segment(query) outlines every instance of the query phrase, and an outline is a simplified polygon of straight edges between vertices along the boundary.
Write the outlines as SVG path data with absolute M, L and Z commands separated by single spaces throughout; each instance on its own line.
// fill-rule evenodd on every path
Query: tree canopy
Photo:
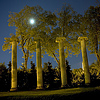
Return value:
M 71 54 L 78 55 L 80 52 L 80 46 L 78 42 L 77 43 L 77 38 L 80 36 L 87 36 L 89 40 L 89 42 L 87 42 L 88 46 L 88 49 L 91 50 L 91 53 L 95 53 L 97 56 L 99 62 L 100 60 L 100 48 L 99 44 L 100 40 L 100 28 L 99 30 L 100 24 L 100 18 L 99 13 L 100 7 L 95 7 L 91 6 L 85 13 L 84 16 L 81 15 L 74 11 L 70 5 L 66 6 L 67 5 L 63 5 L 62 9 L 59 11 L 54 13 L 49 11 L 43 10 L 43 8 L 39 6 L 29 7 L 31 6 L 26 6 L 19 12 L 18 13 L 14 12 L 10 12 L 9 17 L 9 21 L 8 19 L 9 24 L 7 25 L 11 26 L 15 26 L 16 30 L 16 31 L 15 35 L 11 34 L 11 37 L 9 38 L 5 38 L 5 42 L 2 48 L 4 49 L 2 50 L 6 50 L 11 48 L 10 39 L 11 38 L 13 39 L 14 36 L 19 39 L 19 43 L 18 45 L 20 49 L 21 49 L 23 53 L 24 63 L 25 68 L 27 68 L 27 62 L 29 57 L 32 58 L 33 54 L 33 52 L 35 52 L 36 47 L 35 41 L 38 37 L 41 41 L 42 55 L 46 53 L 50 56 L 54 58 L 59 65 L 59 46 L 57 42 L 56 44 L 56 38 L 59 37 L 64 37 L 66 38 L 66 42 L 65 40 L 64 44 L 65 57 L 67 57 L 73 55 Z M 30 23 L 30 19 L 34 19 L 34 24 L 32 24 Z
M 92 6 L 91 5 L 85 13 L 82 19 L 81 27 L 82 31 L 80 29 L 81 34 L 84 36 L 88 37 L 87 45 L 88 49 L 89 50 L 91 54 L 95 54 L 99 63 L 99 67 L 100 65 L 100 7 L 96 6 L 97 7 Z
M 15 33 L 17 38 L 19 39 L 19 43 L 18 45 L 22 51 L 24 56 L 25 62 L 24 66 L 25 66 L 26 69 L 27 67 L 27 65 L 28 57 L 32 58 L 33 55 L 31 55 L 34 51 L 35 53 L 35 49 L 36 45 L 35 42 L 35 38 L 37 38 L 37 37 L 41 39 L 42 46 L 43 48 L 43 43 L 44 43 L 43 41 L 47 42 L 44 40 L 48 39 L 46 35 L 50 29 L 50 26 L 54 26 L 55 24 L 53 18 L 57 17 L 49 11 L 44 11 L 40 6 L 28 7 L 30 6 L 25 6 L 24 9 L 23 9 L 19 12 L 20 13 L 10 12 L 9 17 L 10 17 L 8 21 L 10 23 L 7 25 L 11 26 L 15 26 L 16 28 L 16 33 Z M 10 49 L 11 45 L 12 44 L 8 44 L 10 43 L 10 38 L 5 38 L 5 44 L 3 46 L 3 50 L 5 50 Z M 32 17 L 35 21 L 35 24 L 31 25 L 29 22 L 29 21 Z M 11 37 L 12 39 L 12 36 Z
M 51 29 L 49 33 L 49 42 L 46 43 L 44 47 L 45 47 L 45 50 L 47 53 L 48 54 L 56 59 L 56 60 L 59 65 L 59 60 L 58 56 L 59 58 L 58 54 L 59 56 L 58 51 L 59 53 L 58 49 L 59 49 L 58 43 L 55 42 L 55 41 L 57 37 L 62 37 L 63 35 L 66 39 L 65 44 L 64 42 L 65 53 L 66 59 L 69 55 L 70 57 L 74 52 L 74 55 L 76 55 L 80 53 L 80 46 L 78 42 L 77 43 L 77 39 L 79 35 L 79 31 L 78 31 L 80 23 L 80 19 L 81 15 L 77 14 L 71 7 L 72 6 L 67 6 L 65 4 L 59 12 L 57 12 L 56 17 L 57 17 L 56 20 L 56 26 L 52 28 Z

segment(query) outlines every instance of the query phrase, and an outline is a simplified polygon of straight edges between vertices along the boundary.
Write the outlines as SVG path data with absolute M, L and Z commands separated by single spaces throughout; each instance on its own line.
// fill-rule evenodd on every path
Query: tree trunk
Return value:
M 54 53 L 52 53 L 55 59 L 59 66 L 60 66 L 60 62 L 59 61 L 56 57 Z
M 100 68 L 100 57 L 98 53 L 96 53 L 97 61 Z
M 24 66 L 26 70 L 27 68 L 27 63 L 29 55 L 29 50 L 27 50 L 25 54 L 24 52 L 24 61 L 25 59 Z
M 99 36 L 95 35 L 95 51 L 97 59 L 97 61 L 99 65 L 100 68 L 100 57 L 98 53 L 99 52 L 98 43 L 98 37 Z
M 26 70 L 27 68 L 27 58 L 25 58 L 24 66 Z

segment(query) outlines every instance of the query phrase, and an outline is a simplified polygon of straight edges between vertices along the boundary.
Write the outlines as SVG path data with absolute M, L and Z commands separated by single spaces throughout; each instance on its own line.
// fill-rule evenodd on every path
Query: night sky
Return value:
M 11 53 L 8 52 L 11 50 L 3 51 L 2 50 L 2 46 L 4 42 L 4 38 L 9 36 L 10 33 L 14 33 L 15 35 L 15 28 L 13 27 L 9 27 L 8 24 L 8 18 L 9 20 L 8 16 L 10 11 L 13 12 L 19 12 L 22 8 L 23 10 L 24 6 L 28 5 L 29 6 L 34 6 L 39 5 L 45 10 L 51 11 L 53 12 L 58 9 L 59 10 L 61 9 L 64 3 L 69 4 L 70 4 L 73 9 L 78 13 L 82 14 L 83 15 L 86 10 L 91 6 L 95 6 L 97 5 L 96 0 L 0 0 L 0 63 L 6 62 L 5 63 L 6 67 L 7 65 L 11 59 Z M 68 57 L 67 60 L 68 60 L 70 65 L 71 65 L 71 69 L 74 69 L 82 67 L 82 59 L 81 52 L 78 56 L 77 58 L 76 56 Z M 57 64 L 55 60 L 47 55 L 44 55 L 44 58 L 42 58 L 42 66 L 44 62 L 48 62 L 48 61 L 52 62 L 53 67 L 57 66 Z M 22 49 L 17 48 L 18 50 L 18 58 L 17 58 L 18 60 L 17 65 L 19 69 L 19 66 L 21 66 L 21 63 L 25 60 L 22 58 L 23 54 L 21 50 Z M 95 55 L 92 54 L 92 55 L 89 54 L 89 50 L 88 52 L 88 59 L 89 65 L 95 61 L 93 60 L 97 60 L 95 56 Z M 28 60 L 28 68 L 30 68 L 30 61 L 36 62 L 36 56 L 34 52 L 34 56 L 33 58 Z M 99 1 L 100 1 L 100 0 L 97 0 Z

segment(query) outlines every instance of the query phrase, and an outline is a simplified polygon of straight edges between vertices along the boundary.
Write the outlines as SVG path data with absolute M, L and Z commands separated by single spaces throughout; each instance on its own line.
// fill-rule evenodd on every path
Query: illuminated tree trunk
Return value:
M 27 68 L 27 59 L 25 59 L 24 66 L 26 70 Z
M 37 89 L 43 89 L 43 76 L 42 71 L 41 58 L 41 46 L 39 38 L 36 42 L 36 57 L 37 71 Z
M 61 87 L 66 87 L 67 83 L 67 76 L 65 64 L 65 60 L 64 49 L 63 42 L 64 44 L 65 37 L 57 37 L 56 42 L 59 42 L 59 57 L 60 61 L 61 75 Z
M 15 40 L 13 41 L 12 42 L 12 60 L 11 73 L 11 87 L 10 91 L 16 91 L 17 89 L 17 41 Z
M 78 41 L 81 42 L 81 49 L 82 53 L 83 65 L 84 70 L 85 82 L 86 85 L 90 84 L 90 77 L 89 68 L 87 54 L 86 47 L 86 43 L 87 37 L 80 37 L 79 36 Z

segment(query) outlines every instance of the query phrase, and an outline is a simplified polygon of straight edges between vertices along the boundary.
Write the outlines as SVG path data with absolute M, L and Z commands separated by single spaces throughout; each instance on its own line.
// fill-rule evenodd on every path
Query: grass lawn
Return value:
M 2 99 L 5 100 L 75 100 L 73 99 L 81 100 L 89 98 L 87 99 L 91 100 L 89 99 L 95 99 L 95 100 L 99 98 L 100 96 L 100 87 L 89 87 L 87 88 L 70 88 L 66 89 L 52 90 L 42 90 L 26 91 L 10 92 L 0 92 L 0 100 Z

